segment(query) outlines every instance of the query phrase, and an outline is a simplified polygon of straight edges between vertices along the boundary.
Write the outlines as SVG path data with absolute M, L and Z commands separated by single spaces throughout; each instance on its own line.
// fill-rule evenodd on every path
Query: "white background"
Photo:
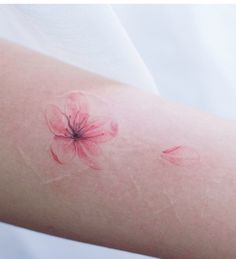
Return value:
M 180 5 L 131 6 L 127 5 L 99 6 L 34 6 L 26 5 L 5 6 L 1 5 L 0 10 L 0 37 L 10 40 L 78 66 L 137 87 L 157 91 L 163 96 L 196 108 L 235 120 L 236 74 L 236 6 Z M 0 223 L 0 258 L 7 259 L 19 258 L 28 259 L 70 258 L 109 259 L 124 258 L 136 259 L 145 257 L 124 252 L 112 250 L 47 236 Z

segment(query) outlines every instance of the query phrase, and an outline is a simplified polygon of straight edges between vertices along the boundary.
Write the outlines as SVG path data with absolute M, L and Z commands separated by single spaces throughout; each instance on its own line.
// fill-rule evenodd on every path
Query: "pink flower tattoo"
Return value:
M 109 141 L 117 135 L 118 127 L 116 122 L 109 118 L 94 118 L 90 116 L 87 102 L 81 93 L 74 92 L 67 95 L 65 101 L 64 110 L 62 111 L 57 105 L 49 105 L 46 110 L 46 119 L 49 129 L 54 135 L 50 148 L 51 157 L 58 163 L 62 165 L 70 162 L 76 158 L 83 162 L 87 166 L 94 169 L 102 169 L 96 160 L 96 159 L 102 152 L 100 145 L 105 142 Z

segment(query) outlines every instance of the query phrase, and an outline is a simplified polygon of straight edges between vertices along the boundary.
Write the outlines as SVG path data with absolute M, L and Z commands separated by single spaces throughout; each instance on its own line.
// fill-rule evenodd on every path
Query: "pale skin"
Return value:
M 228 120 L 209 115 L 163 99 L 157 95 L 142 91 L 82 70 L 11 43 L 0 41 L 0 116 L 1 120 L 0 151 L 0 221 L 67 238 L 163 258 L 236 258 L 236 204 L 235 200 L 236 190 L 236 144 L 236 124 Z M 96 166 L 90 166 L 91 161 L 76 153 L 75 158 L 67 163 L 59 163 L 61 153 L 55 148 L 55 154 L 49 153 L 55 134 L 45 118 L 48 105 L 57 105 L 62 111 L 69 94 L 74 92 L 85 95 L 90 117 L 105 117 L 111 119 L 113 123 L 104 130 L 112 135 L 97 144 L 101 154 L 93 153 L 92 162 L 96 161 Z M 75 145 L 82 142 L 70 126 L 66 141 L 71 137 Z M 74 127 L 79 127 L 77 122 Z

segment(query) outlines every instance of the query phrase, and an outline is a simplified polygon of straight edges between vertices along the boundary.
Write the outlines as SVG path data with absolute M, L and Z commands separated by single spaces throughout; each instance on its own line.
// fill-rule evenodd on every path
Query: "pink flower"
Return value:
M 53 141 L 50 147 L 50 152 L 54 160 L 60 164 L 65 164 L 71 162 L 74 158 L 78 158 L 91 168 L 96 169 L 101 169 L 95 158 L 101 154 L 101 149 L 99 145 L 104 142 L 108 141 L 117 135 L 118 128 L 116 123 L 110 119 L 95 118 L 91 118 L 88 109 L 87 101 L 85 102 L 83 94 L 79 93 L 70 93 L 66 98 L 64 111 L 62 111 L 55 105 L 48 106 L 46 113 L 46 118 L 49 129 L 54 135 Z

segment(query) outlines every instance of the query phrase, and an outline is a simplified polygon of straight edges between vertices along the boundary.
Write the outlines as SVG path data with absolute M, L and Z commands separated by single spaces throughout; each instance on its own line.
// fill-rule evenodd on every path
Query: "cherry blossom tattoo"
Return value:
M 84 94 L 77 92 L 73 92 L 65 96 L 64 107 L 62 110 L 56 105 L 52 104 L 47 107 L 46 112 L 46 119 L 49 129 L 54 136 L 49 149 L 52 159 L 61 165 L 70 163 L 73 161 L 78 160 L 88 167 L 94 169 L 102 169 L 97 160 L 97 159 L 102 153 L 101 145 L 110 140 L 116 136 L 118 131 L 118 127 L 116 122 L 110 118 L 99 117 L 95 117 L 90 114 L 88 103 Z

